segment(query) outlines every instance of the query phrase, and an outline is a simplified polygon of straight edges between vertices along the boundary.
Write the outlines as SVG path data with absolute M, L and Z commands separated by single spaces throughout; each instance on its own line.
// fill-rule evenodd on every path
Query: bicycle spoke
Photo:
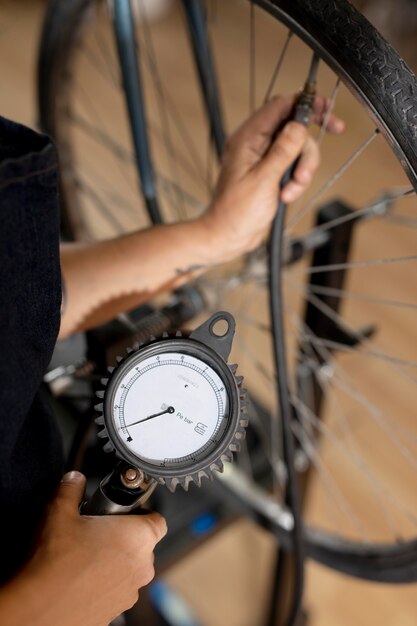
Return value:
M 72 112 L 73 113 L 68 113 L 68 119 L 73 123 L 82 131 L 112 153 L 114 157 L 128 164 L 132 167 L 136 168 L 136 162 L 132 153 L 126 148 L 102 129 L 94 125 L 93 123 L 77 114 Z M 155 126 L 148 129 L 153 136 L 160 141 L 162 141 L 159 131 Z M 179 159 L 179 162 L 186 173 L 190 173 L 188 161 Z M 135 188 L 135 193 L 138 193 Z M 174 185 L 178 188 L 177 184 Z M 184 190 L 181 191 L 185 194 Z
M 113 228 L 117 234 L 123 234 L 125 230 L 123 225 L 118 221 L 113 212 L 96 192 L 93 187 L 84 181 L 77 179 L 76 183 L 79 189 L 83 191 L 93 202 L 94 205 L 99 212 Z
M 408 228 L 412 227 L 413 228 L 417 228 L 417 219 L 409 216 L 395 214 L 397 215 L 388 215 L 387 214 L 386 219 L 394 223 L 404 226 Z
M 137 225 L 137 218 L 138 206 L 134 205 L 117 191 L 108 187 L 108 181 L 97 173 L 89 162 L 87 167 L 83 167 L 83 176 L 82 180 L 85 180 L 85 176 L 91 180 L 92 179 L 106 198 L 107 199 L 112 201 L 118 210 L 123 209 L 126 215 L 132 218 L 132 226 Z
M 371 349 L 365 350 L 358 346 L 353 347 L 339 342 L 323 338 L 317 339 L 328 347 L 333 347 L 339 350 L 356 353 L 380 359 L 391 365 L 398 366 L 404 366 L 412 368 L 417 368 L 417 362 L 399 358 L 386 354 L 384 351 Z M 339 313 L 338 313 L 324 302 L 311 293 L 306 293 L 306 298 L 314 307 L 322 312 L 325 316 L 336 324 L 336 326 L 344 330 L 354 338 L 366 345 L 376 345 L 375 342 L 361 335 L 353 328 L 343 320 Z M 401 368 L 395 367 L 396 372 L 403 374 L 417 385 L 417 380 L 412 377 Z
M 341 511 L 346 517 L 359 536 L 368 538 L 364 527 L 344 496 L 336 481 L 325 467 L 323 461 L 321 461 L 317 453 L 314 445 L 311 441 L 305 430 L 301 429 L 300 425 L 293 421 L 292 426 L 292 431 L 312 465 L 313 465 L 319 477 L 326 487 L 326 496 L 332 499 L 328 500 Z M 291 395 L 291 402 L 302 414 L 306 413 L 304 405 L 296 398 Z
M 193 211 L 195 215 L 201 214 L 206 208 L 204 204 L 194 196 L 187 191 L 182 188 L 182 192 L 185 203 L 190 206 Z M 177 184 L 169 178 L 158 171 L 156 178 L 159 186 L 166 189 L 172 188 L 177 189 Z
M 121 145 L 107 135 L 100 129 L 95 127 L 91 123 L 77 115 L 69 114 L 69 119 L 81 130 L 111 152 L 119 159 L 133 168 L 136 168 L 135 160 L 132 154 Z M 191 208 L 193 212 L 197 214 L 202 213 L 205 207 L 199 200 L 186 191 L 181 186 L 181 193 L 185 203 Z M 158 171 L 156 179 L 160 187 L 169 193 L 172 189 L 177 193 L 179 192 L 178 185 Z M 180 164 L 184 167 L 183 163 Z
M 308 237 L 315 233 L 327 231 L 353 220 L 368 218 L 378 218 L 389 219 L 392 217 L 390 212 L 394 209 L 393 201 L 413 195 L 416 195 L 416 191 L 412 188 L 400 189 L 402 190 L 390 191 L 385 192 L 372 202 L 366 206 L 318 225 L 306 232 L 302 237 Z
M 393 307 L 413 310 L 417 310 L 417 303 L 410 303 L 376 297 L 365 293 L 354 292 L 342 289 L 328 287 L 317 285 L 309 285 L 307 286 L 302 283 L 296 283 L 292 280 L 290 284 L 297 284 L 297 288 L 305 289 L 308 293 L 335 297 L 340 299 L 353 300 L 357 300 Z
M 318 145 L 320 146 L 323 140 L 326 133 L 327 126 L 331 115 L 334 109 L 337 97 L 341 83 L 340 78 L 337 78 L 336 82 L 331 94 L 326 112 L 320 127 L 319 134 L 317 140 Z
M 263 104 L 266 104 L 270 98 L 274 89 L 279 76 L 280 71 L 283 65 L 291 38 L 293 35 L 293 31 L 289 30 L 285 41 L 280 52 L 279 56 L 267 89 L 263 99 Z
M 347 170 L 366 150 L 372 143 L 379 133 L 379 129 L 375 129 L 372 133 L 356 150 L 349 158 L 330 178 L 304 207 L 294 215 L 292 216 L 287 225 L 285 231 L 285 236 L 298 223 L 327 191 L 336 184 L 336 183 Z
M 253 317 L 247 314 L 243 308 L 232 305 L 233 311 L 235 314 L 239 316 L 239 321 L 250 326 L 254 329 L 269 333 L 271 332 L 271 327 L 263 322 L 261 322 Z
M 415 368 L 417 364 L 411 361 L 403 359 L 398 359 L 380 350 L 364 350 L 359 347 L 353 348 L 339 342 L 317 337 L 312 333 L 313 338 L 309 340 L 317 346 L 320 345 L 326 348 L 333 348 L 337 350 L 354 353 L 358 353 L 376 358 L 386 362 L 388 366 L 401 376 L 405 380 L 417 387 L 417 379 L 413 377 L 410 373 L 404 370 L 404 366 Z M 322 301 L 311 294 L 307 294 L 307 299 L 331 320 L 345 329 L 355 337 L 357 334 L 355 330 L 348 325 L 346 323 L 337 312 L 332 309 Z M 365 345 L 373 345 L 376 343 L 362 336 L 357 338 Z M 414 437 L 411 433 L 407 432 L 407 437 L 417 441 L 417 437 Z
M 109 82 L 112 87 L 121 88 L 121 79 L 120 74 L 117 73 L 118 64 L 115 62 L 115 58 L 110 54 L 110 50 L 114 50 L 113 45 L 113 40 L 109 31 L 108 37 L 112 42 L 110 46 L 103 36 L 100 26 L 99 25 L 93 29 L 93 35 L 98 53 L 94 51 L 88 46 L 88 42 L 83 43 L 80 45 L 80 49 L 99 74 L 107 81 Z
M 340 438 L 327 426 L 325 422 L 319 419 L 299 397 L 293 398 L 294 404 L 299 411 L 303 413 L 303 417 L 311 424 L 318 433 L 330 441 L 346 459 L 350 463 L 356 467 L 373 489 L 372 493 L 384 517 L 388 528 L 393 534 L 397 541 L 401 541 L 401 538 L 396 527 L 391 513 L 389 509 L 386 505 L 385 500 L 390 500 L 406 519 L 415 526 L 417 526 L 417 516 L 400 501 L 374 476 L 365 462 L 362 455 L 358 454 L 353 455 Z M 302 439 L 302 435 L 300 435 L 299 442 Z
M 110 69 L 111 65 L 102 62 L 102 59 L 98 58 L 95 51 L 93 51 L 90 47 L 84 46 L 81 48 L 84 56 L 89 62 L 96 71 L 104 80 L 108 82 L 113 86 L 120 88 L 120 83 L 115 80 Z M 99 46 L 100 53 L 102 49 Z
M 326 437 L 331 443 L 335 443 L 347 458 L 348 461 L 354 463 L 357 468 L 361 471 L 364 477 L 374 491 L 372 492 L 380 508 L 385 520 L 387 526 L 393 534 L 398 540 L 398 532 L 394 524 L 391 513 L 385 502 L 385 496 L 390 493 L 373 473 L 362 454 L 358 445 L 355 440 L 348 418 L 342 409 L 331 384 L 324 385 L 321 373 L 321 367 L 317 355 L 309 344 L 304 344 L 303 349 L 307 351 L 309 356 L 303 353 L 303 362 L 306 362 L 312 369 L 315 380 L 319 386 L 328 406 L 328 412 L 334 415 L 334 412 L 330 410 L 331 406 L 335 406 L 338 418 L 338 423 L 341 424 L 347 441 L 342 440 L 327 424 L 304 403 L 303 403 L 309 413 L 310 417 L 309 423 L 315 427 L 318 433 Z M 296 320 L 297 334 L 299 330 L 298 319 L 296 315 Z M 398 500 L 399 508 L 403 508 L 401 504 Z M 296 396 L 299 401 L 303 401 L 300 397 Z M 389 498 L 397 503 L 397 499 Z
M 387 525 L 399 542 L 398 530 L 394 527 L 391 513 L 385 503 L 386 498 L 392 501 L 399 511 L 411 522 L 417 526 L 417 517 L 390 491 L 384 485 L 372 472 L 361 453 L 355 440 L 347 418 L 341 408 L 329 379 L 327 385 L 323 384 L 322 368 L 317 356 L 307 342 L 304 347 L 310 356 L 303 355 L 303 359 L 311 366 L 316 381 L 328 401 L 332 402 L 343 425 L 346 438 L 350 447 L 350 451 L 344 441 L 339 438 L 325 421 L 321 419 L 304 403 L 304 410 L 308 411 L 309 421 L 317 430 L 321 434 L 330 440 L 332 444 L 335 444 L 345 457 L 361 471 L 369 484 L 376 491 L 374 495 L 383 514 Z M 291 322 L 302 336 L 306 337 L 306 332 L 303 327 L 308 328 L 306 324 L 301 322 L 298 316 L 290 311 Z M 330 360 L 333 356 L 328 352 L 325 356 Z M 297 396 L 298 401 L 302 402 L 301 398 Z M 309 329 L 308 334 L 312 333 Z
M 417 261 L 417 255 L 409 255 L 405 256 L 389 258 L 374 259 L 367 261 L 351 262 L 331 264 L 320 266 L 310 267 L 299 269 L 288 269 L 287 273 L 292 275 L 299 274 L 314 274 L 341 270 L 346 269 L 371 267 L 374 266 L 379 266 L 413 261 Z
M 108 138 L 109 145 L 116 145 L 116 141 L 112 141 L 111 131 L 110 133 L 107 123 L 102 123 L 101 115 L 98 112 L 96 106 L 92 102 L 90 97 L 87 91 L 80 86 L 80 91 L 82 95 L 84 103 L 92 115 L 92 118 L 102 125 L 103 129 L 102 131 L 98 130 L 95 136 L 97 139 L 99 136 Z M 117 167 L 129 186 L 131 187 L 132 191 L 136 192 L 135 186 L 130 178 L 126 174 L 125 170 L 117 159 Z M 74 112 L 69 112 L 68 117 L 70 120 L 78 117 Z M 91 131 L 91 124 L 88 124 L 83 127 L 83 131 L 89 126 Z M 106 143 L 102 141 L 102 145 L 106 145 Z
M 336 373 L 332 378 L 333 384 L 339 388 L 365 408 L 367 409 L 374 422 L 384 431 L 406 460 L 417 468 L 417 461 L 414 457 L 411 451 L 399 438 L 394 429 L 399 430 L 407 442 L 412 441 L 416 442 L 417 438 L 405 428 L 399 425 L 398 421 L 388 416 L 375 405 L 359 391 L 355 385 L 350 382 L 348 373 L 333 356 L 327 348 L 306 324 L 302 322 L 304 330 L 301 331 L 301 335 L 308 343 L 310 334 L 316 339 L 315 347 L 326 363 L 330 361 Z M 336 376 L 338 371 L 341 375 L 341 377 Z
M 102 129 L 83 117 L 79 114 L 74 112 L 68 112 L 68 119 L 86 134 L 111 152 L 115 157 L 132 166 L 135 167 L 135 160 L 133 154 Z
M 371 471 L 353 439 L 353 435 L 349 429 L 350 433 L 349 437 L 354 446 L 353 450 L 349 449 L 345 442 L 340 439 L 329 426 L 309 409 L 306 406 L 313 424 L 317 429 L 322 434 L 329 438 L 338 448 L 350 462 L 354 463 L 363 474 L 366 479 L 378 492 L 381 496 L 379 504 L 386 512 L 386 516 L 390 513 L 385 507 L 383 498 L 390 499 L 410 522 L 417 526 L 417 516 L 401 503 L 402 502 L 391 493 Z M 325 394 L 332 393 L 335 398 L 331 383 L 336 387 L 338 386 L 338 379 L 333 376 L 328 386 L 323 387 L 321 368 L 318 364 L 317 357 L 312 351 L 308 351 L 313 355 L 313 369 L 315 377 Z M 320 351 L 322 358 L 332 363 L 332 367 L 342 372 L 342 380 L 346 381 L 348 378 L 346 373 L 334 359 L 331 354 L 323 345 Z M 308 341 L 310 335 L 314 335 L 305 323 L 301 321 L 297 315 L 292 312 L 291 317 L 296 320 L 295 324 L 301 336 Z M 395 423 L 392 419 L 385 416 L 390 423 Z M 348 421 L 346 417 L 343 424 L 348 425 Z M 308 361 L 311 365 L 312 359 L 307 357 Z M 367 401 L 368 411 L 371 404 Z M 344 392 L 350 395 L 349 391 L 344 390 Z M 407 431 L 404 436 L 410 436 Z M 371 408 L 378 410 L 375 406 Z

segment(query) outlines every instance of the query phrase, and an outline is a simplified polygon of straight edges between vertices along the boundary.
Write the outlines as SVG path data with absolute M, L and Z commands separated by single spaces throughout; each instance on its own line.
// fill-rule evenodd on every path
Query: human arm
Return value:
M 294 104 L 294 97 L 280 97 L 272 100 L 242 125 L 231 137 L 225 147 L 222 168 L 213 200 L 204 214 L 195 220 L 166 225 L 160 225 L 112 240 L 86 244 L 69 244 L 62 247 L 61 260 L 67 295 L 66 309 L 62 321 L 60 336 L 64 337 L 75 331 L 87 329 L 110 319 L 122 311 L 135 307 L 164 289 L 177 287 L 203 271 L 256 248 L 267 235 L 276 210 L 279 193 L 279 183 L 284 173 L 297 157 L 301 155 L 293 178 L 282 191 L 283 201 L 290 202 L 296 200 L 310 183 L 319 161 L 318 148 L 304 127 L 294 122 L 286 124 L 276 133 L 290 113 Z M 321 124 L 329 102 L 318 96 L 315 101 L 314 121 Z M 330 115 L 327 125 L 329 132 L 343 132 L 343 122 Z
M 49 509 L 32 557 L 17 575 L 0 588 L 0 625 L 5 626 L 80 626 L 107 626 L 117 615 L 131 607 L 138 600 L 138 589 L 150 582 L 154 575 L 153 558 L 154 545 L 166 534 L 166 523 L 159 514 L 153 513 L 142 516 L 115 516 L 95 517 L 81 516 L 77 510 L 85 489 L 85 479 L 78 473 L 72 473 L 74 477 L 65 476 Z

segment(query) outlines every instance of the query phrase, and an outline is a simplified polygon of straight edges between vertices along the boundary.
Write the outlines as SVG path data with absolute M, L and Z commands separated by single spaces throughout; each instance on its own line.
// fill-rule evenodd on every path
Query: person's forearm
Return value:
M 112 240 L 94 243 L 78 244 L 64 244 L 61 249 L 61 261 L 66 298 L 60 333 L 60 338 L 110 320 L 121 312 L 134 308 L 164 289 L 178 287 L 214 263 L 211 254 L 212 248 L 207 240 L 209 233 L 201 220 L 168 225 L 161 225 Z

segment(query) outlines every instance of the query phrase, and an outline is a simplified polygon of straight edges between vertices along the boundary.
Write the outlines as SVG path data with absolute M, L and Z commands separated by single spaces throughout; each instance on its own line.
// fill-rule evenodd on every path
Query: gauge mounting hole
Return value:
M 229 323 L 227 319 L 223 318 L 218 318 L 214 320 L 213 321 L 210 327 L 210 332 L 217 337 L 225 337 L 227 334 L 229 330 Z

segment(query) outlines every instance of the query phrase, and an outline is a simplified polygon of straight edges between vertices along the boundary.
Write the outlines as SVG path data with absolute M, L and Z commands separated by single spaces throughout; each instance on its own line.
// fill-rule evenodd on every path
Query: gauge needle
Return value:
M 170 406 L 165 409 L 159 413 L 153 414 L 141 420 L 139 420 L 130 424 L 126 425 L 126 428 L 130 427 L 137 424 L 147 421 L 162 415 L 167 414 L 171 414 L 175 412 L 175 408 L 171 406 Z

